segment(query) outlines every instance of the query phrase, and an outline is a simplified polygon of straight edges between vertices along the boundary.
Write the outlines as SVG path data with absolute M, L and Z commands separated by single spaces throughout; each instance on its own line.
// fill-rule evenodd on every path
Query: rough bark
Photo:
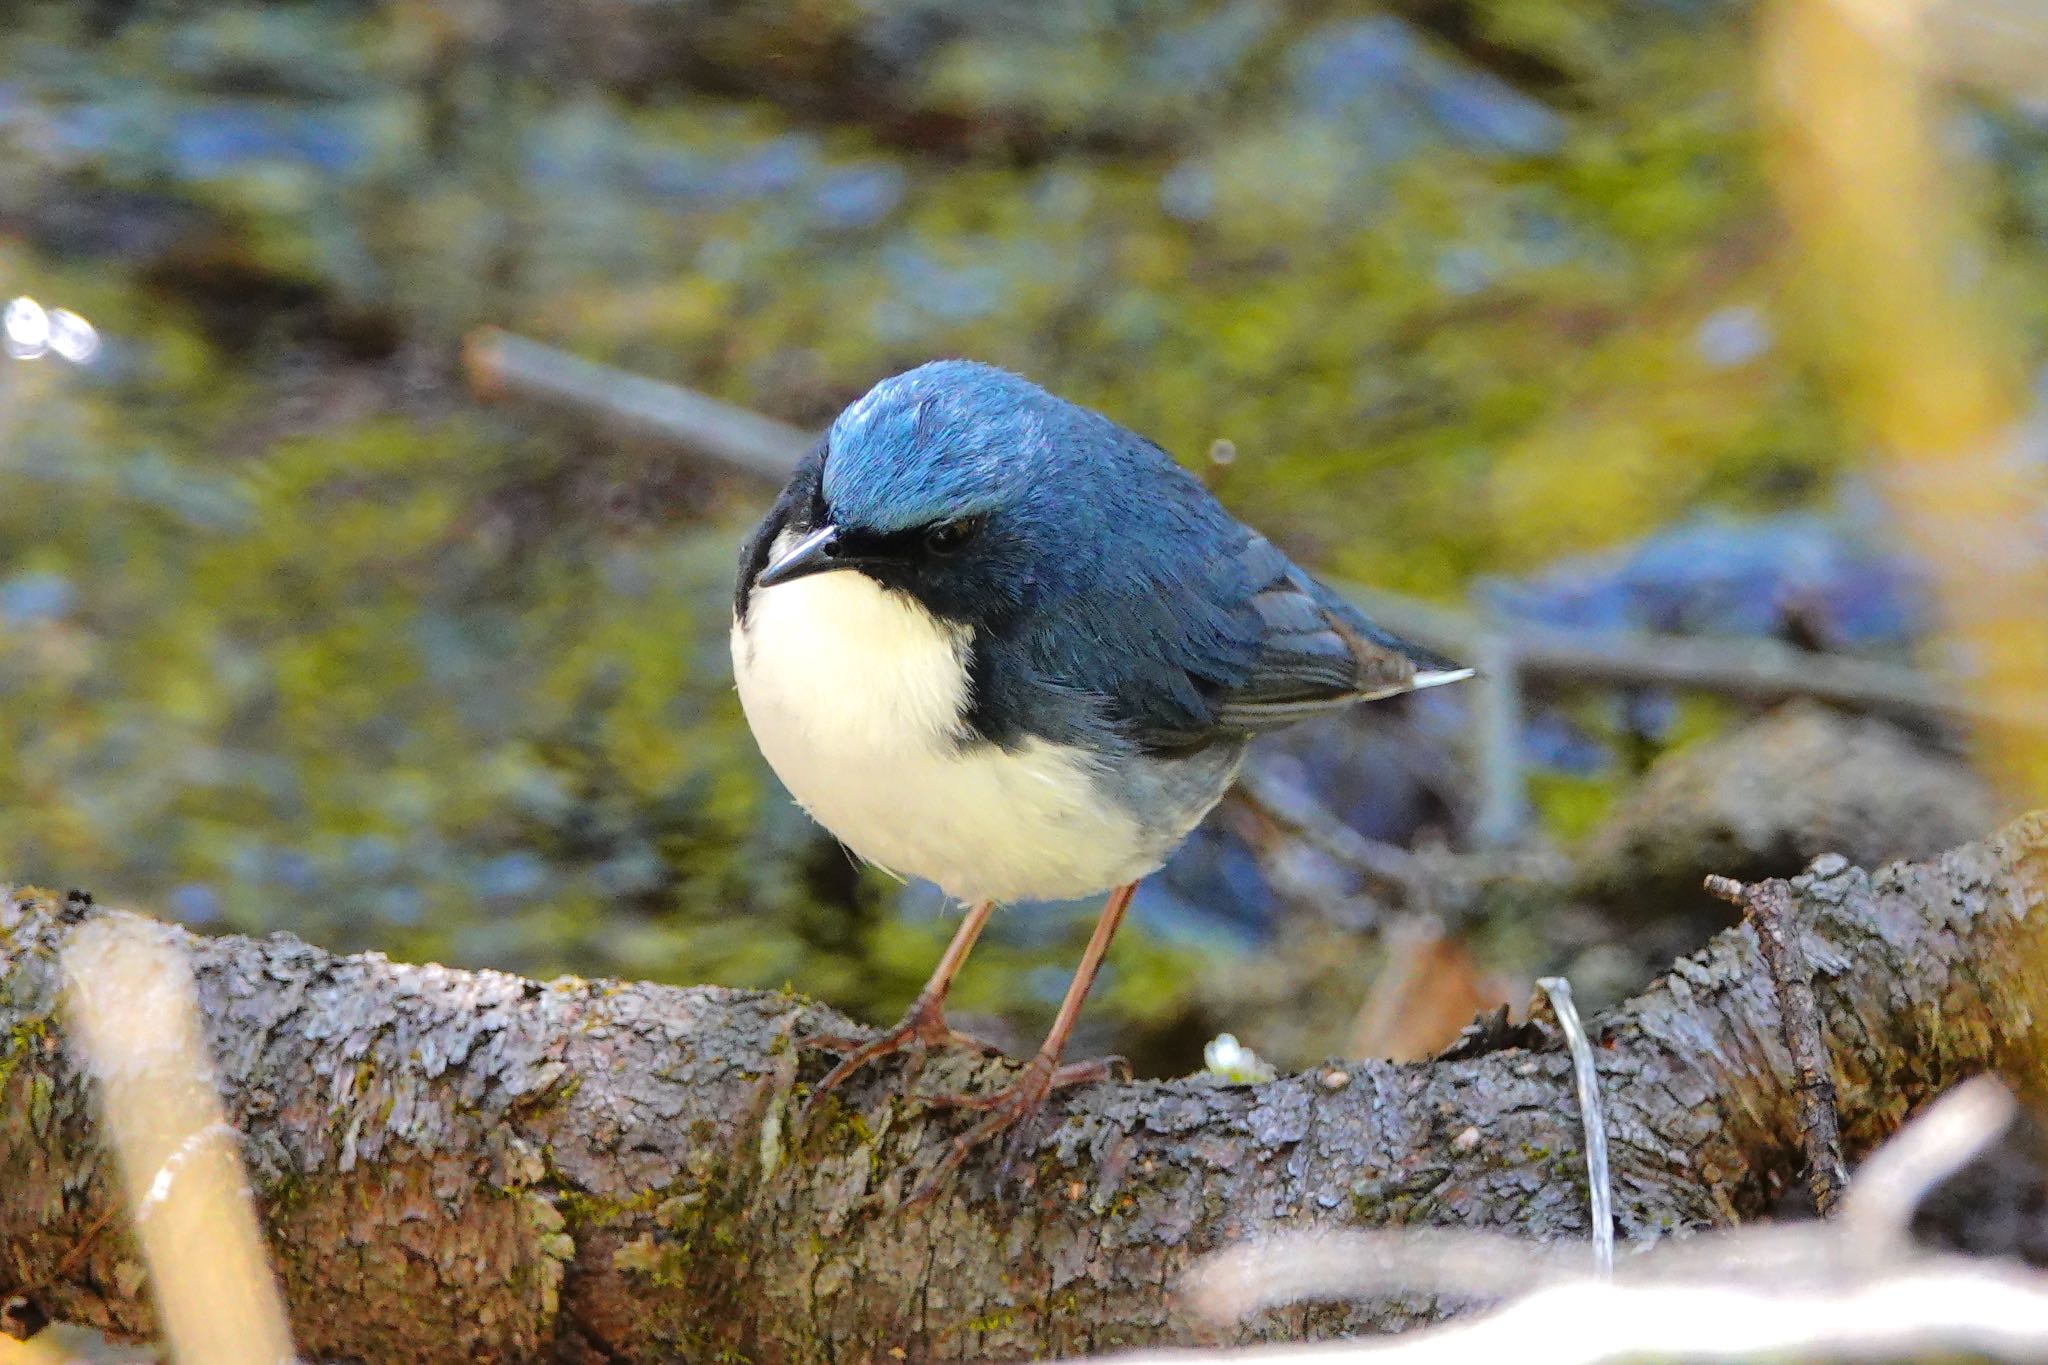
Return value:
M 993 1158 L 979 1160 L 930 1208 L 906 1214 L 898 1202 L 967 1117 L 899 1099 L 900 1070 L 876 1067 L 800 1127 L 792 1106 L 829 1060 L 803 1040 L 845 1024 L 824 1008 L 783 995 L 572 980 L 549 982 L 325 953 L 290 939 L 190 938 L 166 927 L 191 953 L 226 1107 L 238 1128 L 304 1352 L 366 1361 L 603 1360 L 803 1361 L 1032 1356 L 1219 1338 L 1174 1298 L 1175 1277 L 1202 1251 L 1279 1225 L 1487 1224 L 1548 1238 L 1586 1234 L 1579 1116 L 1564 1050 L 1512 1048 L 1426 1064 L 1347 1063 L 1253 1087 L 1181 1081 L 1102 1085 L 1059 1098 L 1017 1189 L 995 1193 Z M 1819 994 L 1849 1151 L 1867 1150 L 1929 1094 L 1987 1067 L 2035 1083 L 2048 1021 L 2048 812 L 1931 862 L 1867 874 L 1827 858 L 1790 884 L 1791 903 Z M 1727 932 L 1628 1004 L 1595 1021 L 1623 1236 L 1729 1222 L 1765 1210 L 1799 1170 L 1798 1108 L 1769 980 L 1747 927 Z M 94 1135 L 91 1097 L 57 1015 L 62 906 L 29 894 L 0 901 L 0 1297 L 52 1276 L 117 1188 Z M 109 1230 L 37 1294 L 54 1316 L 138 1336 L 152 1327 L 130 1240 Z M 1432 1311 L 1418 1301 L 1272 1312 L 1243 1333 L 1271 1338 L 1398 1327 Z M 928 1063 L 918 1087 L 952 1086 L 993 1065 L 947 1054 Z

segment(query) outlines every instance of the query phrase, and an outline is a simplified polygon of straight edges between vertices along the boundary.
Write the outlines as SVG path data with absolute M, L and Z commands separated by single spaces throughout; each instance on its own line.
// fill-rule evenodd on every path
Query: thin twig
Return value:
M 95 1084 L 101 1139 L 114 1155 L 136 1244 L 171 1358 L 217 1365 L 276 1365 L 294 1358 L 290 1327 L 253 1204 L 236 1137 L 223 1111 L 190 964 L 178 939 L 162 926 L 124 915 L 105 914 L 72 928 L 61 949 L 67 1045 Z
M 1405 848 L 1368 837 L 1347 824 L 1309 793 L 1277 779 L 1255 765 L 1245 768 L 1232 790 L 1231 803 L 1266 826 L 1301 842 L 1369 883 L 1373 897 L 1354 897 L 1333 906 L 1318 887 L 1314 908 L 1342 928 L 1362 930 L 1381 927 L 1384 914 L 1380 899 L 1408 911 L 1432 914 L 1454 924 L 1469 916 L 1489 887 L 1507 883 L 1562 885 L 1570 871 L 1567 859 L 1553 851 L 1528 848 L 1451 849 L 1446 847 Z M 1289 871 L 1281 859 L 1272 868 L 1276 886 L 1289 895 Z
M 1575 1007 L 1569 982 L 1563 977 L 1545 977 L 1538 980 L 1566 1037 L 1573 1064 L 1576 1089 L 1584 1128 L 1595 1273 L 1603 1279 L 1613 1274 L 1614 1252 L 1612 1193 L 1608 1162 L 1606 1128 L 1592 1046 Z
M 1427 875 L 1417 854 L 1407 849 L 1365 836 L 1330 812 L 1311 795 L 1294 786 L 1274 780 L 1253 766 L 1241 772 L 1237 787 L 1239 799 L 1272 824 L 1295 835 L 1312 848 L 1382 888 L 1409 900 L 1414 897 Z
M 1528 688 L 1596 685 L 1706 692 L 1760 706 L 1805 697 L 1863 712 L 1957 723 L 1996 717 L 2008 723 L 2048 729 L 2048 698 L 1994 712 L 1956 688 L 1904 666 L 1875 660 L 1806 651 L 1775 640 L 1712 638 L 1617 630 L 1579 630 L 1481 621 L 1463 612 L 1375 588 L 1340 583 L 1343 592 L 1387 628 L 1454 657 L 1474 658 L 1488 632 L 1501 634 L 1511 643 L 1517 672 Z
M 546 400 L 578 411 L 605 425 L 678 443 L 745 473 L 780 483 L 818 438 L 792 425 L 688 389 L 590 361 L 497 328 L 483 327 L 471 332 L 464 342 L 464 367 L 473 389 L 483 396 L 513 395 Z
M 1744 909 L 1755 931 L 1777 995 L 1782 1036 L 1793 1061 L 1810 1187 L 1816 1207 L 1823 1217 L 1834 1214 L 1847 1183 L 1840 1138 L 1835 1091 L 1821 1028 L 1821 1017 L 1811 980 L 1811 969 L 1795 936 L 1790 887 L 1780 879 L 1746 885 L 1727 877 L 1711 875 L 1704 880 L 1707 892 Z

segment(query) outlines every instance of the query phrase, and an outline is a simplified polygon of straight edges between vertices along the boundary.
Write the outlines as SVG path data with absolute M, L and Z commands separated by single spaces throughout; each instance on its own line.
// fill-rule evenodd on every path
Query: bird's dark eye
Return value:
M 953 553 L 970 540 L 980 528 L 979 518 L 961 518 L 935 524 L 927 529 L 924 536 L 924 543 L 927 550 L 936 555 L 947 555 Z

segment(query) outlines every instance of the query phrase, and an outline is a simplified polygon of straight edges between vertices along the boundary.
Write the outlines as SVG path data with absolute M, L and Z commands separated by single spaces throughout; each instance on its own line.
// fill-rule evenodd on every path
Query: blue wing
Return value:
M 1257 583 L 1246 600 L 1258 623 L 1258 646 L 1247 671 L 1212 687 L 1210 697 L 1220 725 L 1255 731 L 1286 724 L 1360 701 L 1388 696 L 1470 675 L 1462 666 L 1384 630 L 1326 586 L 1310 577 L 1261 537 L 1253 533 L 1237 556 L 1240 583 Z
M 1279 727 L 1367 700 L 1467 676 L 1461 666 L 1385 631 L 1224 510 L 1202 486 L 1155 447 L 1123 432 L 1132 444 L 1123 450 L 1117 495 L 1100 495 L 1098 505 L 1113 507 L 1099 541 L 1109 549 L 1076 569 L 1035 623 L 1022 656 L 1010 659 L 1011 671 L 1027 670 L 1042 699 L 1049 685 L 1067 700 L 1065 723 L 1078 732 L 1106 730 L 1149 752 L 1182 751 Z M 992 701 L 1015 679 L 987 677 Z

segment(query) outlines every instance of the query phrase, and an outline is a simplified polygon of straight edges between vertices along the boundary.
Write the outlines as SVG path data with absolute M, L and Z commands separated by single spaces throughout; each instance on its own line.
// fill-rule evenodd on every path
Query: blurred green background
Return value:
M 1228 505 L 1320 571 L 1447 600 L 1686 523 L 1731 528 L 1793 512 L 1836 517 L 1856 450 L 1823 400 L 1785 279 L 1751 94 L 1750 9 L 1720 0 L 1416 0 L 1381 7 L 1307 0 L 779 0 L 332 0 L 244 5 L 14 0 L 0 15 L 0 299 L 25 295 L 88 320 L 101 345 L 87 365 L 18 349 L 0 368 L 0 876 L 91 889 L 209 929 L 289 929 L 325 945 L 517 969 L 794 986 L 875 1020 L 893 1016 L 921 981 L 949 925 L 848 859 L 793 810 L 755 754 L 732 695 L 724 642 L 735 544 L 772 494 L 656 444 L 620 440 L 536 408 L 480 406 L 460 384 L 460 337 L 487 322 L 814 427 L 881 376 L 943 354 L 1009 366 L 1150 435 L 1201 470 Z M 1249 883 L 1194 876 L 1195 889 L 1132 931 L 1095 1008 L 1103 1037 L 1175 1067 L 1218 1021 L 1259 1034 L 1215 995 L 1274 926 L 1212 930 L 1176 910 Z M 2048 317 L 2048 125 L 2017 102 L 1975 97 L 1956 118 L 1957 143 L 1995 210 L 1994 279 L 2018 316 Z M 1716 729 L 1727 709 L 1690 700 L 1647 730 L 1588 700 L 1563 716 L 1594 756 L 1538 768 L 1535 841 L 1576 836 L 1649 759 L 1615 735 L 1663 747 Z M 958 999 L 1024 1034 L 1045 1015 L 1086 925 L 1052 916 L 1012 925 L 979 953 Z M 1456 798 L 1401 833 L 1465 838 Z M 1457 743 L 1455 704 L 1412 723 Z M 1712 561 L 1712 530 L 1679 558 Z

